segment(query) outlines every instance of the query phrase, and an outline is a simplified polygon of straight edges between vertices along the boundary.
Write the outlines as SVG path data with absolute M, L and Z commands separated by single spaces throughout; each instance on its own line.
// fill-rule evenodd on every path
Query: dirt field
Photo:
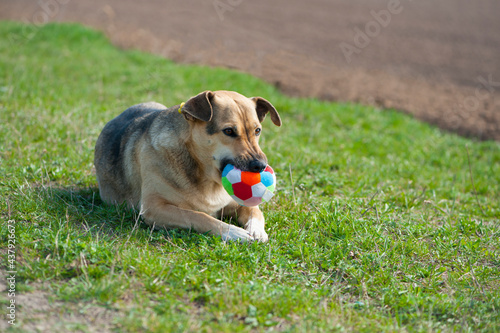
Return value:
M 200 1 L 151 0 L 145 3 L 129 0 L 86 1 L 64 0 L 0 0 L 0 19 L 12 19 L 39 24 L 54 21 L 80 22 L 103 30 L 118 46 L 138 48 L 156 53 L 180 62 L 230 67 L 254 74 L 276 85 L 287 94 L 299 96 L 312 96 L 330 100 L 358 102 L 401 110 L 440 127 L 463 135 L 486 139 L 500 140 L 500 18 L 500 2 L 496 0 L 348 0 L 313 0 L 309 1 L 289 0 L 220 0 Z

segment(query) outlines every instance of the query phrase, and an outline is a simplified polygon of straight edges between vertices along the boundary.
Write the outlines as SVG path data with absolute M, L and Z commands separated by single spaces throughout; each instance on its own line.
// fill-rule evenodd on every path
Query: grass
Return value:
M 38 29 L 11 22 L 0 22 L 0 62 L 0 173 L 1 213 L 0 238 L 3 274 L 9 270 L 7 252 L 9 230 L 7 220 L 15 224 L 16 256 L 17 326 L 0 326 L 14 332 L 43 330 L 44 325 L 53 331 L 86 331 L 149 332 L 185 331 L 192 332 L 283 331 L 291 332 L 392 331 L 421 332 L 425 331 L 500 332 L 500 144 L 493 142 L 478 142 L 447 133 L 392 110 L 287 97 L 257 78 L 227 69 L 180 65 L 153 55 L 115 49 L 101 33 L 76 25 L 46 25 Z M 93 146 L 104 124 L 132 104 L 152 100 L 171 106 L 207 89 L 234 89 L 248 96 L 262 96 L 271 101 L 280 112 L 285 126 L 277 129 L 266 119 L 261 145 L 278 176 L 278 192 L 272 202 L 263 206 L 270 243 L 235 244 L 222 242 L 219 238 L 178 230 L 152 231 L 129 209 L 104 205 L 100 200 L 93 169 Z M 35 295 L 45 297 L 48 307 L 38 310 Z M 7 297 L 1 299 L 2 309 L 6 314 Z

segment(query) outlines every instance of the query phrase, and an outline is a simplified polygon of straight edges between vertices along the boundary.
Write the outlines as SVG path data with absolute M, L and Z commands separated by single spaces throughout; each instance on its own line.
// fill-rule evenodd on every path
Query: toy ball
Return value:
M 276 181 L 276 177 L 273 169 L 268 165 L 263 171 L 259 173 L 243 171 L 230 164 L 228 164 L 224 169 L 222 173 L 222 184 L 228 193 L 238 204 L 249 207 L 256 206 L 271 199 L 274 194 Z

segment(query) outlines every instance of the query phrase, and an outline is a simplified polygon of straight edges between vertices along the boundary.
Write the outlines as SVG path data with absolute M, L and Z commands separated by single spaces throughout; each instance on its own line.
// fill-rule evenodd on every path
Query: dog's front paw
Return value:
M 228 225 L 228 227 L 224 229 L 221 235 L 222 239 L 225 241 L 243 241 L 243 242 L 255 240 L 247 230 L 246 230 L 233 225 Z
M 252 237 L 256 240 L 263 242 L 267 242 L 268 240 L 268 236 L 264 228 L 264 221 L 257 219 L 253 218 L 248 221 L 246 225 L 246 229 Z

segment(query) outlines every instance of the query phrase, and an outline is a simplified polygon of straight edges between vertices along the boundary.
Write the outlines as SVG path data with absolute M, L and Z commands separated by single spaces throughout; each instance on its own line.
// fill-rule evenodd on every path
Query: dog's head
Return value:
M 227 164 L 232 164 L 243 171 L 260 172 L 267 166 L 267 158 L 260 148 L 258 143 L 262 130 L 261 122 L 265 119 L 266 114 L 270 113 L 272 122 L 277 126 L 281 126 L 280 116 L 272 104 L 263 98 L 259 97 L 248 98 L 238 93 L 229 91 L 206 91 L 191 98 L 183 105 L 181 112 L 188 121 L 191 129 L 191 136 L 195 152 L 203 163 L 210 163 L 221 172 Z

